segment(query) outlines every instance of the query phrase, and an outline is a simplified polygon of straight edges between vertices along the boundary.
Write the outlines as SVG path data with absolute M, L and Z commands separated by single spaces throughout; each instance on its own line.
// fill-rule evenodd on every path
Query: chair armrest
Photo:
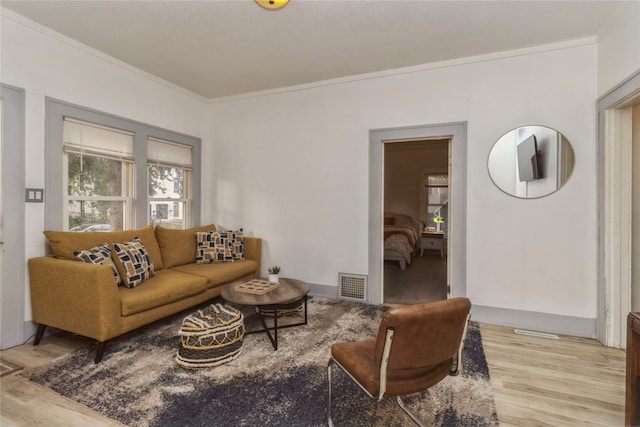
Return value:
M 114 336 L 114 331 L 118 330 L 121 314 L 121 306 L 117 286 L 114 281 L 111 267 L 48 257 L 33 258 L 28 261 L 33 321 L 45 325 L 82 335 L 102 342 Z
M 245 259 L 249 259 L 257 262 L 257 269 L 255 275 L 256 278 L 260 276 L 261 266 L 261 253 L 262 255 L 261 245 L 262 241 L 261 238 L 253 237 L 243 237 Z

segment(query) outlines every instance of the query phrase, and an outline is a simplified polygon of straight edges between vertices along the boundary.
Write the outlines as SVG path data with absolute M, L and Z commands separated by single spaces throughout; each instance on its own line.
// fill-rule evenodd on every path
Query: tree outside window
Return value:
M 115 129 L 67 118 L 65 118 L 63 124 L 63 140 L 64 164 L 66 171 L 66 192 L 65 203 L 67 226 L 71 231 L 104 231 L 125 229 L 131 217 L 130 212 L 131 179 L 133 167 L 133 134 Z
M 68 223 L 69 229 L 83 231 L 93 225 L 98 224 L 108 224 L 110 230 L 122 230 L 124 226 L 124 212 L 125 198 L 123 192 L 126 176 L 125 169 L 129 166 L 122 162 L 96 156 L 84 155 L 69 153 L 68 158 Z
M 192 154 L 190 147 L 171 142 L 154 139 L 149 139 L 148 160 L 148 182 L 149 216 L 151 223 L 158 224 L 168 228 L 186 228 L 188 215 L 190 207 L 190 187 Z

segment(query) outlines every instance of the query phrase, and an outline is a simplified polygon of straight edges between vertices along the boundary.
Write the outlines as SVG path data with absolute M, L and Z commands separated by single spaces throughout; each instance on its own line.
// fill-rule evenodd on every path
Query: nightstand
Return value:
M 420 241 L 421 256 L 423 255 L 425 250 L 436 250 L 440 251 L 441 257 L 444 257 L 445 245 L 446 240 L 443 232 L 427 232 L 423 231 L 421 234 L 421 243 Z

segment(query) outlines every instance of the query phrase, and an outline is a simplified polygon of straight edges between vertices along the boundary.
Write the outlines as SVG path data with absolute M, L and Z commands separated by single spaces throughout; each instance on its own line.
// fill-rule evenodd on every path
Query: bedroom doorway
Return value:
M 383 259 L 383 302 L 387 304 L 407 304 L 447 299 L 448 294 L 448 261 L 447 250 L 449 221 L 448 217 L 449 209 L 448 196 L 449 192 L 448 161 L 450 150 L 450 138 L 434 138 L 430 139 L 385 141 L 384 146 L 384 218 L 383 231 L 384 252 Z
M 466 296 L 466 194 L 467 122 L 452 122 L 450 123 L 413 126 L 370 130 L 369 139 L 369 261 L 366 301 L 372 304 L 382 304 L 384 297 L 384 246 L 383 239 L 384 209 L 384 147 L 387 142 L 449 140 L 449 155 L 447 160 L 449 195 L 449 213 L 448 236 L 446 249 L 447 261 L 447 276 L 450 287 L 449 297 Z

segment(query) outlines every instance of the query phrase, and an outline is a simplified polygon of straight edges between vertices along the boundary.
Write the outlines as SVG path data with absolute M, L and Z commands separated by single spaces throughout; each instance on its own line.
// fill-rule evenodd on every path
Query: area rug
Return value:
M 21 372 L 22 376 L 121 423 L 132 426 L 326 426 L 327 382 L 327 363 L 332 342 L 359 340 L 374 337 L 385 307 L 314 297 L 308 303 L 308 325 L 279 330 L 279 347 L 275 352 L 265 333 L 245 335 L 241 356 L 226 364 L 206 370 L 188 370 L 176 365 L 175 358 L 179 342 L 177 332 L 183 318 L 193 310 L 157 322 L 111 341 L 101 363 L 94 365 L 95 346 L 78 349 L 67 358 L 52 365 Z M 464 371 L 461 375 L 447 378 L 429 390 L 407 398 L 406 403 L 426 424 L 438 426 L 489 426 L 498 424 L 488 371 L 478 326 L 472 322 L 468 331 L 463 360 Z M 397 405 L 394 398 L 385 398 L 379 402 L 372 400 L 339 369 L 334 374 L 333 420 L 337 426 L 409 426 L 414 424 Z M 256 326 L 247 312 L 247 329 Z M 300 320 L 281 318 L 279 324 Z

